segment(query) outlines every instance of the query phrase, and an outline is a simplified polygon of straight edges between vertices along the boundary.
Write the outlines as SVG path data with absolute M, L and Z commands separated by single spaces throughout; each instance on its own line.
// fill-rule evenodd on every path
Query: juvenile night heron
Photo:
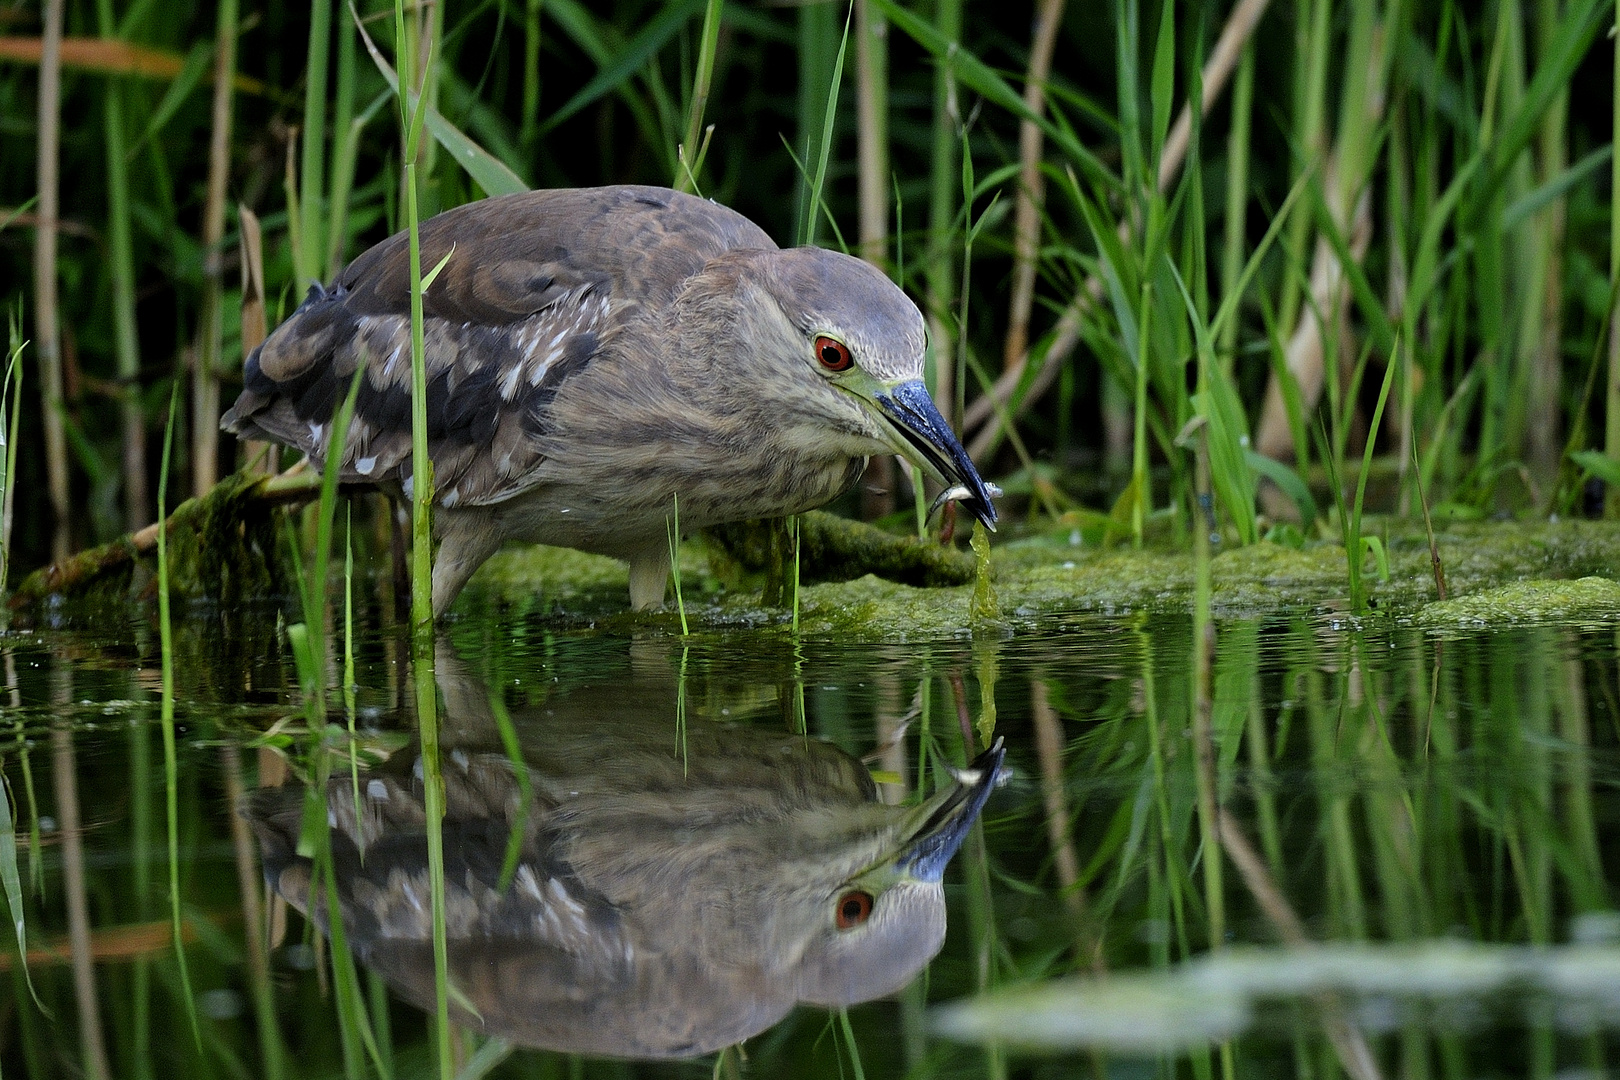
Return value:
M 892 993 L 907 984 L 941 948 L 947 926 L 941 875 L 999 778 L 1003 753 L 999 742 L 926 802 L 909 808 L 879 804 L 871 777 L 860 763 L 829 744 L 749 726 L 688 720 L 683 750 L 676 747 L 672 698 L 651 708 L 645 683 L 575 694 L 515 717 L 532 793 L 526 798 L 491 723 L 482 726 L 445 696 L 458 747 L 445 755 L 445 880 L 452 1008 L 460 1022 L 524 1045 L 615 1057 L 666 1058 L 699 1055 L 750 1037 L 778 1021 L 799 1002 L 837 1008 Z M 331 830 L 335 882 L 348 946 L 408 1000 L 427 1009 L 434 1004 L 434 980 L 422 782 L 409 752 L 360 777 L 358 800 L 345 771 L 312 796 L 300 788 L 269 788 L 251 795 L 243 808 L 260 837 L 267 880 L 325 929 L 328 905 L 310 897 L 311 862 L 297 851 L 306 797 L 322 797 Z M 520 839 L 515 872 L 503 891 L 500 878 L 514 827 Z
M 682 531 L 738 520 L 782 516 L 818 507 L 854 484 L 873 454 L 900 453 L 948 488 L 963 488 L 968 509 L 989 527 L 997 520 L 989 490 L 923 386 L 925 324 L 915 305 L 882 274 L 857 259 L 815 247 L 783 250 L 747 218 L 709 201 L 657 187 L 538 191 L 489 199 L 446 211 L 419 227 L 424 270 L 451 256 L 425 297 L 428 432 L 435 479 L 435 530 L 441 540 L 432 585 L 434 613 L 443 614 L 472 573 L 508 538 L 566 546 L 629 560 L 631 605 L 642 609 L 662 604 L 669 563 L 667 524 L 677 504 Z M 400 233 L 360 255 L 328 289 L 316 284 L 302 305 L 245 361 L 245 388 L 222 425 L 240 437 L 277 441 L 324 461 L 331 418 L 358 366 L 366 369 L 341 461 L 344 481 L 375 483 L 409 495 L 411 480 L 409 269 L 407 238 Z

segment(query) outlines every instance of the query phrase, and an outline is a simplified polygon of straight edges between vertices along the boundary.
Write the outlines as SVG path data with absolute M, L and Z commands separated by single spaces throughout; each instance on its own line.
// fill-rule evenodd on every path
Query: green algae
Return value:
M 971 615 L 975 621 L 995 620 L 999 613 L 998 597 L 992 580 L 991 559 L 991 548 L 988 531 L 981 522 L 975 521 L 970 543 L 975 559 L 975 574 L 971 607 Z
M 1086 529 L 1050 527 L 1005 539 L 977 556 L 820 514 L 805 516 L 807 582 L 801 591 L 800 628 L 805 634 L 902 641 L 1037 629 L 1074 615 L 1185 614 L 1192 604 L 1194 561 L 1167 540 L 1140 550 L 1099 545 Z M 1454 521 L 1435 536 L 1452 600 L 1439 605 L 1427 540 L 1414 524 L 1370 522 L 1369 535 L 1381 534 L 1390 558 L 1388 579 L 1368 579 L 1368 603 L 1378 614 L 1437 627 L 1603 618 L 1620 614 L 1620 585 L 1578 579 L 1620 579 L 1620 523 L 1584 521 Z M 287 578 L 274 526 L 276 510 L 255 479 L 232 477 L 206 499 L 184 503 L 170 518 L 176 594 L 230 605 L 282 594 Z M 500 607 L 506 614 L 637 630 L 679 630 L 673 613 L 626 613 L 627 570 L 620 561 L 559 548 L 514 544 L 496 555 L 475 575 L 456 611 L 459 618 Z M 1220 551 L 1212 558 L 1212 612 L 1218 619 L 1320 611 L 1348 612 L 1344 547 L 1328 539 L 1298 544 L 1260 543 Z M 695 628 L 789 627 L 789 612 L 763 603 L 746 546 L 707 537 L 681 545 L 680 563 L 688 617 Z M 20 586 L 13 608 L 56 611 L 66 599 L 76 611 L 97 611 L 143 599 L 150 557 L 128 537 L 75 557 L 72 581 L 58 571 L 38 571 Z
M 1614 620 L 1620 613 L 1620 582 L 1606 577 L 1589 576 L 1573 580 L 1531 580 L 1514 582 L 1462 597 L 1428 604 L 1417 615 L 1418 624 L 1428 628 L 1472 629 L 1532 623 L 1561 623 Z
M 1065 544 L 1043 537 L 1014 542 L 992 550 L 1000 622 L 1010 629 L 1031 629 L 1071 614 L 1185 613 L 1191 606 L 1194 572 L 1192 555 L 1164 550 L 1102 549 Z M 1563 581 L 1594 576 L 1620 578 L 1620 524 L 1576 521 L 1535 523 L 1485 522 L 1457 524 L 1436 537 L 1453 598 L 1525 581 Z M 1212 561 L 1213 611 L 1217 618 L 1237 618 L 1327 610 L 1347 611 L 1347 578 L 1344 548 L 1326 541 L 1298 548 L 1263 542 L 1219 553 Z M 804 632 L 901 641 L 969 634 L 974 627 L 972 587 L 917 589 L 870 577 L 808 589 L 800 621 Z M 1426 538 L 1414 532 L 1388 536 L 1390 578 L 1367 582 L 1370 604 L 1389 617 L 1416 618 L 1437 600 Z M 1594 603 L 1574 609 L 1571 617 L 1590 618 L 1603 609 Z
M 948 587 L 919 588 L 870 573 L 850 580 L 806 585 L 801 592 L 800 632 L 865 640 L 909 641 L 1033 629 L 1076 614 L 1185 613 L 1193 602 L 1194 566 L 1191 555 L 1164 547 L 1141 550 L 1069 542 L 1065 534 L 1048 531 L 990 548 L 987 577 Z M 1542 618 L 1592 618 L 1620 612 L 1620 601 L 1607 607 L 1597 585 L 1575 579 L 1620 577 L 1620 523 L 1565 521 L 1454 523 L 1435 537 L 1454 600 L 1483 595 L 1477 614 L 1446 616 L 1466 609 L 1438 604 L 1427 540 L 1419 531 L 1388 531 L 1389 579 L 1368 579 L 1369 601 L 1383 615 L 1445 626 L 1448 618 L 1509 622 L 1523 619 L 1528 597 L 1510 593 L 1508 605 L 1491 608 L 1488 591 L 1526 582 L 1563 584 L 1540 592 Z M 1218 619 L 1348 609 L 1345 551 L 1326 540 L 1297 547 L 1264 542 L 1220 552 L 1212 560 L 1212 610 Z M 622 562 L 560 549 L 516 546 L 497 555 L 473 580 L 468 590 L 534 612 L 664 626 L 662 615 L 623 615 L 627 575 Z M 756 583 L 716 577 L 713 552 L 690 542 L 681 549 L 688 613 L 695 626 L 787 626 L 787 611 L 761 605 Z M 995 603 L 986 607 L 987 587 Z
M 975 560 L 953 547 L 942 546 L 938 542 L 888 533 L 871 525 L 820 511 L 812 511 L 799 515 L 800 568 L 803 581 L 849 580 L 872 574 L 914 586 L 962 585 L 975 580 Z M 769 522 L 745 521 L 712 528 L 707 533 L 725 554 L 749 572 L 767 572 L 772 559 Z

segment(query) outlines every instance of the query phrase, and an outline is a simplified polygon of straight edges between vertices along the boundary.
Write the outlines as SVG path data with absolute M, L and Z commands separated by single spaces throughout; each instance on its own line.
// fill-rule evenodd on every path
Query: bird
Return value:
M 564 546 L 627 560 L 631 607 L 646 610 L 663 604 L 671 556 L 670 523 L 677 518 L 683 533 L 722 523 L 787 516 L 823 505 L 856 483 L 870 456 L 896 452 L 920 467 L 991 530 L 997 519 L 992 493 L 924 386 L 925 320 L 906 294 L 871 264 L 818 246 L 781 249 L 749 218 L 706 199 L 661 187 L 624 186 L 539 190 L 488 198 L 442 212 L 420 225 L 420 265 L 427 270 L 446 260 L 423 297 L 429 455 L 433 466 L 433 529 L 439 541 L 431 585 L 434 615 L 442 617 L 474 571 L 508 539 Z M 333 416 L 358 368 L 365 368 L 341 457 L 342 481 L 375 484 L 409 500 L 412 489 L 410 273 L 408 237 L 400 232 L 359 255 L 329 286 L 313 284 L 301 305 L 244 360 L 244 388 L 221 425 L 239 438 L 279 442 L 325 465 Z
M 918 806 L 877 802 L 875 783 L 861 762 L 828 743 L 751 724 L 689 718 L 678 742 L 670 686 L 629 678 L 575 691 L 511 715 L 522 751 L 517 766 L 504 750 L 483 689 L 445 687 L 443 859 L 451 1008 L 458 1022 L 521 1045 L 618 1058 L 665 1059 L 703 1055 L 749 1038 L 777 1022 L 799 1003 L 837 1009 L 898 991 L 939 952 L 946 932 L 943 872 L 1005 771 L 1000 739 Z M 304 822 L 328 821 L 333 885 L 348 947 L 410 1003 L 431 1010 L 435 999 L 423 776 L 419 758 L 408 750 L 352 779 L 341 769 L 319 786 L 266 788 L 247 795 L 239 810 L 256 831 L 270 887 L 327 931 L 331 903 L 310 894 L 316 848 L 301 842 Z M 514 835 L 518 855 L 503 889 L 501 876 Z

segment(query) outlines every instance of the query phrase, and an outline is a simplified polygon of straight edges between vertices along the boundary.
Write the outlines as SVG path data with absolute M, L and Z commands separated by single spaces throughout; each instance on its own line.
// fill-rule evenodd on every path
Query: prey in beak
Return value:
M 984 481 L 952 430 L 938 410 L 925 385 L 919 380 L 908 380 L 893 384 L 876 386 L 871 397 L 891 434 L 895 451 L 919 466 L 945 486 L 947 498 L 959 498 L 978 520 L 993 532 L 998 516 L 991 497 L 1000 492 Z
M 991 747 L 976 757 L 972 764 L 957 773 L 956 782 L 918 808 L 920 822 L 895 859 L 895 866 L 916 881 L 939 882 L 949 861 L 963 842 L 993 789 L 999 785 L 1006 775 L 1002 767 L 1004 752 L 1003 738 L 998 738 Z

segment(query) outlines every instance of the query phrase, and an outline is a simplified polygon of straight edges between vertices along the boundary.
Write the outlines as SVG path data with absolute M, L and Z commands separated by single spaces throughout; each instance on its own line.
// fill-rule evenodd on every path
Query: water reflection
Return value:
M 444 852 L 452 1009 L 459 1022 L 520 1044 L 580 1053 L 651 1059 L 703 1054 L 755 1035 L 802 1003 L 838 1008 L 895 992 L 916 976 L 943 946 L 946 918 L 941 876 L 1003 771 L 1000 741 L 925 803 L 910 807 L 884 805 L 865 766 L 841 750 L 804 736 L 696 719 L 682 722 L 677 681 L 645 674 L 575 691 L 513 716 L 524 773 L 506 756 L 488 690 L 441 661 L 446 720 Z M 411 1002 L 432 1009 L 434 976 L 421 765 L 413 745 L 353 781 L 344 769 L 324 786 L 333 868 L 349 948 Z M 308 914 L 315 863 L 301 828 L 320 793 L 295 786 L 260 790 L 242 804 L 258 835 L 267 879 L 280 895 Z M 313 917 L 325 929 L 325 903 L 316 902 Z

